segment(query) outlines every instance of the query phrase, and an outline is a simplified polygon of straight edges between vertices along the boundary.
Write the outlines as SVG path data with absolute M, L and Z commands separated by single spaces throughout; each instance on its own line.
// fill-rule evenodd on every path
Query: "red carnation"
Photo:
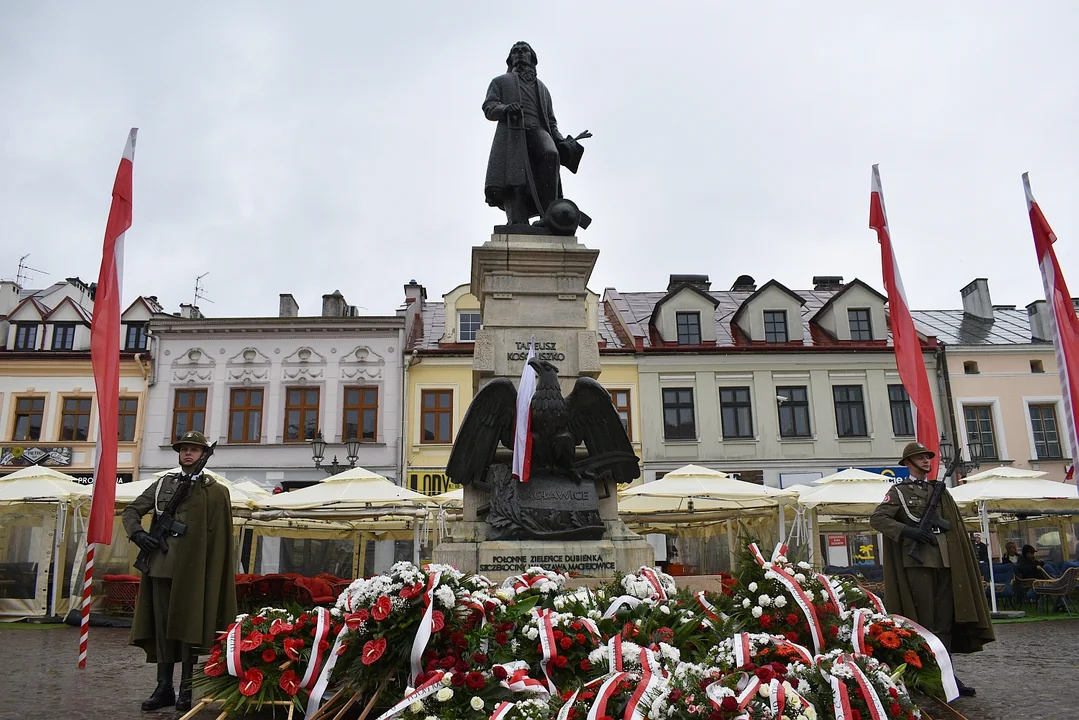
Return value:
M 475 671 L 470 671 L 465 676 L 464 680 L 467 687 L 473 690 L 479 690 L 483 688 L 485 684 L 485 679 L 482 673 Z
M 562 649 L 566 650 L 572 647 L 573 643 L 573 639 L 569 636 L 565 636 L 560 639 L 559 643 Z
M 799 638 L 798 634 L 792 631 L 788 631 L 783 635 L 791 642 L 797 642 Z
M 275 661 L 277 657 L 277 654 L 274 649 L 271 648 L 266 650 L 262 653 L 262 657 L 263 661 L 267 663 L 271 663 Z
M 899 696 L 898 692 L 896 688 L 892 687 L 893 688 L 889 688 L 889 694 L 893 700 L 897 700 Z
M 387 618 L 392 608 L 392 602 L 388 596 L 380 596 L 371 610 L 371 616 L 377 621 L 381 621 Z
M 436 610 L 432 612 L 432 631 L 437 632 L 443 629 L 445 625 L 445 617 L 441 611 Z
M 251 668 L 245 672 L 239 683 L 239 689 L 241 694 L 248 697 L 252 696 L 260 690 L 263 679 L 263 673 L 257 669 Z
M 890 713 L 892 717 L 897 717 L 901 711 L 901 707 L 898 703 L 894 702 L 890 706 Z
M 582 645 L 585 644 L 586 640 L 586 636 L 582 633 L 578 633 L 575 637 L 577 643 Z
M 723 698 L 721 702 L 721 709 L 726 712 L 732 712 L 738 709 L 738 705 L 735 697 L 728 696 Z
M 500 631 L 495 634 L 494 638 L 496 643 L 501 646 L 505 645 L 507 641 L 507 635 L 505 631 Z
M 586 658 L 580 662 L 580 669 L 585 672 L 591 672 L 592 666 L 589 660 Z
M 265 623 L 265 618 L 260 616 L 256 616 L 251 619 L 252 624 L 256 626 Z
M 567 657 L 560 655 L 553 658 L 552 662 L 556 667 L 560 668 L 564 668 L 567 664 Z
M 578 620 L 574 620 L 576 621 L 571 622 L 570 626 L 575 632 L 579 631 L 583 628 L 583 624 Z
M 553 633 L 555 640 L 559 640 L 563 637 L 564 633 L 560 630 L 555 630 Z
M 304 647 L 305 641 L 301 638 L 285 638 L 283 641 L 283 646 L 286 656 L 292 660 L 299 660 L 299 650 Z
M 788 613 L 786 617 L 787 623 L 791 625 L 796 625 L 798 622 L 798 616 L 794 613 Z
M 756 677 L 763 683 L 768 683 L 775 677 L 775 673 L 770 666 L 758 668 L 755 672 Z
M 371 640 L 365 643 L 362 650 L 362 662 L 366 665 L 370 665 L 377 661 L 384 653 L 387 646 L 387 642 L 385 638 L 379 638 L 376 640 Z
M 289 669 L 282 674 L 279 680 L 279 687 L 290 695 L 295 695 L 298 691 L 300 687 L 299 678 L 293 670 Z
M 838 626 L 830 626 L 828 629 L 829 636 L 832 638 L 836 638 L 838 635 L 838 630 L 839 632 Z
M 772 627 L 773 623 L 772 616 L 768 615 L 762 615 L 759 619 L 760 626 L 764 629 L 768 629 Z
M 328 650 L 330 646 L 329 642 L 326 640 L 321 640 L 318 644 L 319 651 L 324 652 Z
M 496 665 L 493 669 L 493 674 L 495 678 L 499 680 L 505 680 L 508 676 L 508 672 L 504 667 L 500 665 Z

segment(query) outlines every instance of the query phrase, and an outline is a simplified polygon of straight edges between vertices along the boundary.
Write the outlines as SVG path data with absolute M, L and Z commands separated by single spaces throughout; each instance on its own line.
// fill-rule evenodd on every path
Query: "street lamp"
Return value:
M 970 460 L 964 461 L 960 459 L 955 466 L 955 473 L 964 476 L 980 467 L 980 461 L 982 457 L 982 443 L 977 441 L 971 441 L 967 448 Z M 952 462 L 956 460 L 956 452 L 958 452 L 961 459 L 962 447 L 956 451 L 952 443 L 946 439 L 942 432 L 939 447 L 941 459 L 946 467 L 950 467 Z
M 312 451 L 312 457 L 316 469 L 322 469 L 330 475 L 335 475 L 347 469 L 355 468 L 358 459 L 361 442 L 355 438 L 345 443 L 348 463 L 348 467 L 340 465 L 335 454 L 329 467 L 322 465 L 327 444 L 320 429 L 311 441 Z

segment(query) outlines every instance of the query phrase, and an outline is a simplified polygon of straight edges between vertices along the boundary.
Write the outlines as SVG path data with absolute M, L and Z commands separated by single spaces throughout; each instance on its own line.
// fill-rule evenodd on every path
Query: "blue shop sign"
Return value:
M 904 466 L 891 466 L 887 467 L 865 467 L 859 469 L 887 476 L 894 482 L 898 482 L 905 478 L 909 477 L 909 469 Z

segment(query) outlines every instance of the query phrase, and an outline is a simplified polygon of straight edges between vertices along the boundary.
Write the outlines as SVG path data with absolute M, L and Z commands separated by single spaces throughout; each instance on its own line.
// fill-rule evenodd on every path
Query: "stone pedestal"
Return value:
M 579 376 L 597 377 L 600 372 L 599 333 L 589 328 L 587 284 L 600 251 L 584 247 L 575 237 L 536 235 L 494 234 L 489 241 L 472 249 L 471 290 L 481 304 L 481 326 L 476 335 L 473 365 L 474 392 L 494 378 L 505 377 L 518 383 L 523 371 L 531 338 L 535 337 L 537 355 L 558 367 L 563 392 L 568 394 Z M 563 541 L 487 541 L 485 515 L 488 494 L 471 485 L 464 488 L 464 516 L 454 527 L 453 538 L 435 548 L 435 561 L 451 564 L 465 572 L 480 572 L 495 580 L 519 573 L 531 564 L 579 573 L 583 577 L 612 577 L 616 571 L 632 572 L 642 565 L 654 565 L 654 551 L 644 539 L 630 531 L 618 518 L 616 487 L 596 487 L 602 521 L 607 528 L 602 540 L 585 542 Z

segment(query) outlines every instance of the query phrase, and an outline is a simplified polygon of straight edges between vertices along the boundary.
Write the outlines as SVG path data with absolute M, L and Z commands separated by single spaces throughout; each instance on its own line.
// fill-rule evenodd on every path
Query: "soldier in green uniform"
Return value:
M 142 710 L 150 711 L 175 704 L 177 710 L 189 710 L 191 706 L 191 678 L 198 651 L 211 646 L 215 632 L 226 628 L 236 617 L 231 504 L 228 489 L 202 470 L 212 449 L 201 432 L 186 432 L 172 447 L 179 453 L 180 472 L 167 474 L 154 483 L 123 511 L 122 518 L 125 530 L 132 542 L 149 553 L 149 572 L 142 575 L 130 642 L 145 649 L 147 662 L 157 663 L 157 685 L 152 695 L 142 703 Z M 175 514 L 175 519 L 186 527 L 181 534 L 171 531 L 164 542 L 142 529 L 141 518 L 152 510 L 151 531 L 175 494 L 182 491 L 185 495 Z M 181 683 L 178 697 L 173 688 L 174 664 L 181 663 Z
M 934 454 L 919 442 L 912 442 L 905 447 L 899 463 L 909 468 L 910 476 L 892 487 L 872 515 L 869 523 L 885 537 L 882 550 L 885 585 L 885 604 L 888 611 L 910 618 L 933 632 L 950 652 L 965 653 L 975 652 L 994 639 L 988 608 L 982 588 L 981 575 L 957 507 L 946 489 L 942 493 L 939 505 L 932 511 L 942 522 L 923 529 L 918 527 L 930 501 L 936 481 L 927 477 Z M 957 680 L 960 695 L 974 695 L 974 690 Z M 920 553 L 920 559 L 911 557 L 910 552 L 915 545 Z

